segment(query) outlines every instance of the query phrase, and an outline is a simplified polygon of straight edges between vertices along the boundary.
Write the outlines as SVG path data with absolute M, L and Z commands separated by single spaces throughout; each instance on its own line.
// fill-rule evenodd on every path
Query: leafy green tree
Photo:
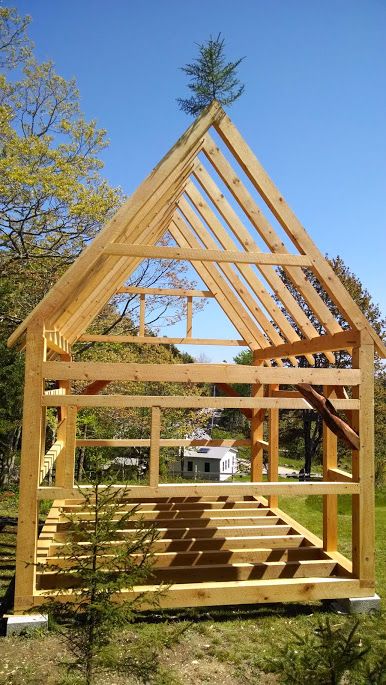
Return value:
M 205 42 L 198 45 L 199 55 L 194 62 L 186 65 L 180 69 L 189 77 L 188 89 L 194 94 L 188 98 L 178 98 L 177 101 L 180 109 L 189 115 L 196 116 L 215 99 L 223 106 L 229 106 L 243 94 L 245 87 L 237 77 L 237 69 L 244 57 L 232 62 L 227 62 L 225 55 L 225 42 L 220 32 L 216 38 L 211 37 Z

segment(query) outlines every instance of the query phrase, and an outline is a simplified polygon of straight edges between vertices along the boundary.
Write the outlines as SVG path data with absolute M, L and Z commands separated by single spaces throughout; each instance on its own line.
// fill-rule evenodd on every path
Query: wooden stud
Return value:
M 254 482 L 262 481 L 263 477 L 263 446 L 262 441 L 264 437 L 264 425 L 265 409 L 252 409 L 251 428 L 251 481 Z M 264 385 L 261 383 L 253 383 L 251 389 L 251 396 L 255 399 L 264 397 Z M 255 360 L 253 352 L 253 364 L 260 365 L 261 362 Z
M 247 341 L 240 339 L 209 339 L 185 337 L 179 338 L 175 338 L 151 336 L 110 335 L 85 334 L 81 336 L 78 341 L 83 342 L 122 343 L 131 343 L 157 345 L 161 344 L 172 345 L 183 344 L 198 345 L 237 346 L 248 347 Z M 61 394 L 56 391 L 51 391 L 51 394 Z
M 279 409 L 270 409 L 268 412 L 268 481 L 273 482 L 271 481 L 277 482 L 279 479 Z M 269 498 L 269 506 L 272 508 L 278 508 L 278 495 L 271 495 Z M 272 392 L 276 390 L 278 386 L 269 385 L 269 396 L 272 396 Z
M 145 336 L 145 301 L 146 303 L 145 297 L 146 297 L 144 293 L 140 293 L 140 305 L 139 326 L 139 336 Z
M 186 332 L 186 336 L 188 339 L 192 337 L 192 312 L 193 314 L 192 305 L 192 296 L 188 296 L 187 299 L 187 311 Z
M 161 417 L 161 411 L 159 406 L 153 406 L 151 414 L 151 431 L 150 446 L 149 469 L 149 483 L 150 487 L 157 487 L 159 482 L 160 454 L 160 445 L 159 443 L 160 439 Z
M 132 286 L 119 287 L 116 293 L 119 294 L 140 294 L 164 297 L 178 297 L 183 298 L 187 297 L 210 298 L 214 297 L 213 293 L 208 290 L 185 289 L 181 288 L 180 289 L 162 288 L 151 288 Z
M 325 495 L 323 498 L 323 548 L 328 552 L 333 552 L 337 551 L 338 537 L 338 500 L 337 495 Z M 337 435 L 331 431 L 323 421 L 323 476 L 324 480 L 328 480 L 329 469 L 337 469 Z M 331 394 L 331 389 L 327 385 L 323 389 L 323 393 L 325 397 L 329 398 Z

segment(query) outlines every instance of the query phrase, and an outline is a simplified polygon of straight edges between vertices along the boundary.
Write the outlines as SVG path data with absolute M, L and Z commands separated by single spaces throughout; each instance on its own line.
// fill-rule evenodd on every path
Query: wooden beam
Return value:
M 263 480 L 263 447 L 262 442 L 264 435 L 264 425 L 265 409 L 252 409 L 251 420 L 251 481 L 255 482 Z M 264 398 L 264 385 L 260 383 L 254 383 L 251 387 L 251 395 L 253 399 Z M 252 357 L 254 366 L 260 366 L 261 362 L 256 361 L 255 357 L 253 352 Z
M 193 395 L 170 396 L 118 395 L 109 395 L 98 395 L 46 396 L 42 396 L 42 405 L 55 407 L 76 405 L 79 409 L 86 407 L 145 407 L 160 406 L 164 408 L 194 408 L 198 409 L 207 408 L 232 408 L 243 409 L 254 408 L 261 409 L 265 408 L 292 409 L 309 409 L 310 405 L 305 399 L 291 398 L 270 398 L 264 397 L 260 398 L 240 397 L 205 397 Z M 333 400 L 334 405 L 337 410 L 344 409 L 359 409 L 359 400 Z
M 300 340 L 296 342 L 281 345 L 257 351 L 257 359 L 263 360 L 265 359 L 286 358 L 290 355 L 297 356 L 303 356 L 310 354 L 322 353 L 326 351 L 336 351 L 354 347 L 357 343 L 359 336 L 359 332 L 350 330 L 348 331 L 344 331 L 330 335 L 323 335 L 307 340 Z
M 266 497 L 270 495 L 295 496 L 305 496 L 331 494 L 355 494 L 359 492 L 360 483 L 328 482 L 257 482 L 255 483 L 228 483 L 216 484 L 206 483 L 161 484 L 156 487 L 144 486 L 130 486 L 130 496 L 137 498 L 170 497 L 247 496 Z M 40 486 L 38 490 L 38 499 L 56 499 L 60 497 L 67 499 L 75 498 L 79 499 L 79 492 L 92 492 L 91 486 L 82 486 L 71 489 Z M 111 489 L 122 490 L 122 485 L 113 485 Z
M 144 293 L 141 293 L 140 298 L 140 303 L 139 324 L 139 336 L 145 336 L 145 310 L 146 302 L 145 297 L 146 297 Z
M 209 298 L 213 298 L 214 296 L 212 292 L 208 290 L 185 289 L 157 288 L 149 288 L 132 286 L 119 287 L 115 294 L 135 294 L 142 295 L 140 294 L 164 297 L 179 297 L 183 298 L 188 297 Z
M 255 201 L 246 189 L 243 183 L 219 149 L 207 133 L 204 148 L 204 152 L 253 225 L 270 249 L 275 252 L 287 252 L 287 249 L 272 225 L 261 211 Z M 307 279 L 301 268 L 288 266 L 283 268 L 299 293 L 301 293 L 308 305 L 330 333 L 338 332 L 341 328 L 313 286 Z M 251 157 L 256 161 L 251 151 L 247 149 Z M 328 354 L 329 360 L 332 361 L 330 352 Z
M 161 418 L 161 411 L 159 406 L 153 406 L 151 413 L 151 431 L 150 446 L 149 469 L 149 487 L 157 487 L 159 482 L 160 456 L 160 440 Z
M 192 300 L 192 296 L 188 296 L 187 299 L 187 310 L 186 331 L 186 336 L 188 339 L 192 337 L 192 321 L 193 317 Z
M 162 246 L 142 245 L 126 243 L 108 243 L 104 249 L 105 254 L 116 256 L 123 256 L 162 259 L 209 262 L 230 263 L 260 264 L 280 266 L 288 264 L 306 267 L 311 265 L 311 260 L 307 257 L 303 255 L 271 253 L 247 253 L 239 251 L 232 252 L 228 251 L 200 249 L 167 247 Z
M 85 334 L 79 337 L 79 342 L 85 342 L 118 343 L 126 343 L 158 345 L 158 344 L 173 345 L 183 344 L 198 345 L 210 345 L 244 347 L 248 347 L 248 343 L 244 340 L 240 339 L 209 339 L 184 337 L 180 338 L 175 338 L 151 336 L 110 335 Z
M 348 482 L 353 482 L 353 475 L 341 469 L 337 468 L 332 468 L 332 467 L 327 470 L 326 478 L 331 481 Z
M 340 418 L 330 400 L 315 391 L 310 384 L 305 383 L 301 383 L 296 386 L 301 393 L 310 404 L 322 417 L 328 428 L 345 442 L 352 449 L 359 449 L 360 442 L 358 434 L 345 422 Z
M 326 259 L 316 246 L 289 206 L 228 117 L 224 117 L 220 122 L 214 124 L 217 131 L 228 147 L 233 153 L 242 168 L 299 251 L 308 255 L 313 259 L 313 268 L 326 291 L 353 328 L 360 330 L 365 328 L 372 338 L 380 355 L 386 358 L 386 347 L 369 323 L 340 280 Z
M 268 412 L 268 445 L 269 443 L 268 452 L 268 481 L 272 482 L 277 482 L 279 478 L 279 409 L 270 409 Z M 272 508 L 278 508 L 278 495 L 271 495 L 269 498 L 269 506 Z M 271 397 L 274 390 L 276 390 L 278 386 L 269 386 L 269 390 L 268 395 Z
M 250 440 L 246 439 L 175 439 L 163 438 L 159 440 L 159 447 L 200 447 L 204 446 L 215 447 L 241 447 L 250 446 Z M 146 447 L 150 447 L 150 439 L 142 438 L 144 439 L 80 439 L 76 441 L 76 447 L 134 447 L 139 446 Z
M 259 328 L 249 314 L 232 289 L 224 278 L 215 264 L 209 266 L 201 262 L 197 261 L 192 263 L 193 267 L 204 282 L 214 293 L 217 301 L 231 322 L 243 339 L 247 341 L 251 349 L 267 346 L 267 341 Z M 200 246 L 199 242 L 194 236 L 180 215 L 176 214 L 173 221 L 169 227 L 169 231 L 179 245 L 185 247 L 196 248 Z
M 71 267 L 65 273 L 54 286 L 46 297 L 9 338 L 8 343 L 11 347 L 25 330 L 30 321 L 38 315 L 49 320 L 64 304 L 70 294 L 76 292 L 85 275 L 98 259 L 106 242 L 119 239 L 127 226 L 133 224 L 140 211 L 145 207 L 149 208 L 157 202 L 159 190 L 169 179 L 176 168 L 186 160 L 194 149 L 201 145 L 202 137 L 213 123 L 226 115 L 217 103 L 212 103 L 182 136 L 146 179 L 133 194 L 123 205 Z
M 262 311 L 256 300 L 245 286 L 245 282 L 237 275 L 233 266 L 229 264 L 220 264 L 220 268 L 229 283 L 235 290 L 239 298 L 246 306 L 268 337 L 268 342 L 259 340 L 262 347 L 267 347 L 269 341 L 279 345 L 283 340 L 271 322 Z M 208 230 L 187 201 L 181 196 L 178 205 L 179 209 L 186 221 L 204 246 L 208 249 L 217 249 L 217 244 L 210 234 Z M 229 250 L 237 248 L 210 209 L 206 206 L 205 218 L 203 208 L 200 213 L 224 249 Z M 191 182 L 186 189 L 187 195 L 196 208 L 202 205 L 196 195 L 200 196 Z M 238 264 L 236 268 L 246 279 L 249 284 L 255 272 L 250 266 Z M 261 287 L 258 291 L 260 300 L 273 299 L 267 294 L 265 299 L 261 293 L 264 289 L 261 283 Z M 210 218 L 206 216 L 210 211 Z M 294 366 L 298 365 L 295 360 Z
M 43 321 L 36 319 L 29 326 L 27 330 L 24 396 L 23 411 L 23 429 L 21 453 L 20 480 L 20 500 L 18 522 L 16 554 L 15 602 L 15 610 L 22 611 L 30 608 L 30 600 L 35 589 L 37 536 L 38 530 L 38 509 L 36 495 L 40 477 L 40 467 L 42 443 L 42 415 L 41 398 L 44 386 L 42 370 L 42 364 L 46 354 L 46 342 Z
M 338 500 L 337 495 L 325 495 L 323 498 L 323 549 L 328 552 L 333 552 L 337 551 L 338 545 Z M 338 455 L 337 451 L 338 447 L 336 433 L 330 430 L 329 426 L 323 420 L 323 476 L 324 480 L 330 480 L 329 476 L 331 469 L 337 469 Z M 332 391 L 331 387 L 325 386 L 323 390 L 325 398 L 330 398 Z
M 95 362 L 55 362 L 50 361 L 43 364 L 44 378 L 55 380 L 101 380 L 175 382 L 215 383 L 220 382 L 235 383 L 290 384 L 309 383 L 317 385 L 359 385 L 361 375 L 359 370 L 352 369 L 268 368 L 234 364 L 154 364 Z
M 248 252 L 254 251 L 260 252 L 259 248 L 232 207 L 218 187 L 210 177 L 201 164 L 194 171 L 195 176 L 236 238 Z M 318 332 L 299 304 L 291 294 L 275 269 L 268 265 L 256 265 L 273 291 L 280 300 L 291 317 L 305 337 L 310 339 L 318 335 Z M 291 333 L 286 334 L 287 339 L 291 342 L 298 339 L 297 332 L 290 327 Z M 279 327 L 283 332 L 288 328 L 282 320 L 284 315 L 282 315 Z M 253 287 L 255 294 L 259 298 L 259 287 Z M 287 252 L 277 246 L 275 252 Z M 335 361 L 334 356 L 329 354 L 329 361 Z M 189 183 L 186 190 L 190 189 Z M 337 325 L 337 331 L 341 328 Z
M 353 391 L 354 396 L 359 395 L 361 406 L 359 412 L 354 415 L 354 427 L 360 434 L 360 445 L 359 450 L 353 452 L 352 463 L 352 476 L 354 481 L 359 481 L 360 487 L 360 493 L 355 495 L 352 502 L 353 574 L 360 578 L 361 587 L 367 587 L 369 591 L 373 589 L 375 581 L 375 560 L 374 556 L 375 544 L 375 501 L 374 444 L 374 343 L 368 331 L 362 331 L 361 336 L 361 344 L 353 352 L 353 366 L 360 368 L 362 375 L 361 385 Z

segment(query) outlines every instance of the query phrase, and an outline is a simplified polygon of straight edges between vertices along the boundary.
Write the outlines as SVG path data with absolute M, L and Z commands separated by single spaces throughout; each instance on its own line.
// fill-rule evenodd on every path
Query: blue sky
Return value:
M 238 73 L 246 85 L 246 93 L 228 112 L 321 250 L 332 255 L 340 254 L 385 311 L 386 227 L 386 40 L 386 0 L 197 0 L 193 3 L 180 0 L 89 0 L 57 2 L 46 0 L 21 0 L 15 3 L 20 13 L 33 15 L 30 31 L 38 60 L 53 59 L 58 72 L 66 78 L 75 77 L 79 86 L 83 112 L 108 131 L 110 145 L 104 154 L 106 178 L 130 194 L 191 121 L 178 109 L 174 98 L 185 95 L 185 79 L 178 67 L 193 59 L 196 53 L 195 43 L 222 32 L 230 59 L 246 55 Z M 208 338 L 208 318 L 218 323 L 210 335 L 228 336 L 225 325 L 207 314 L 200 314 L 193 334 Z M 221 359 L 225 351 L 204 350 L 214 360 Z M 227 349 L 225 359 L 233 354 Z

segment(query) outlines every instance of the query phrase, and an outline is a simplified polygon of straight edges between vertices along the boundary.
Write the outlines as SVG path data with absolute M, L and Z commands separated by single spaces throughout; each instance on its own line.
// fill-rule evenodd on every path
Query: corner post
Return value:
M 352 544 L 353 574 L 360 579 L 360 586 L 372 590 L 375 585 L 375 562 L 374 558 L 375 538 L 375 498 L 374 487 L 375 483 L 374 462 L 374 343 L 370 335 L 366 330 L 362 330 L 360 336 L 360 346 L 353 349 L 353 368 L 360 368 L 361 374 L 360 386 L 353 389 L 353 393 L 360 401 L 359 411 L 353 412 L 353 428 L 358 431 L 360 440 L 360 447 L 358 451 L 353 451 L 352 464 L 352 470 L 353 480 L 360 483 L 360 493 L 352 497 Z
M 43 369 L 42 365 L 46 357 L 46 342 L 44 334 L 44 324 L 42 320 L 36 320 L 28 327 L 26 340 L 25 377 L 23 412 L 23 423 L 20 472 L 20 498 L 17 539 L 16 560 L 15 597 L 14 607 L 16 612 L 26 611 L 33 606 L 33 599 L 36 583 L 36 558 L 39 509 L 38 511 L 37 489 L 39 485 L 41 452 L 42 448 L 42 426 L 43 422 L 42 401 L 42 396 L 44 389 Z

